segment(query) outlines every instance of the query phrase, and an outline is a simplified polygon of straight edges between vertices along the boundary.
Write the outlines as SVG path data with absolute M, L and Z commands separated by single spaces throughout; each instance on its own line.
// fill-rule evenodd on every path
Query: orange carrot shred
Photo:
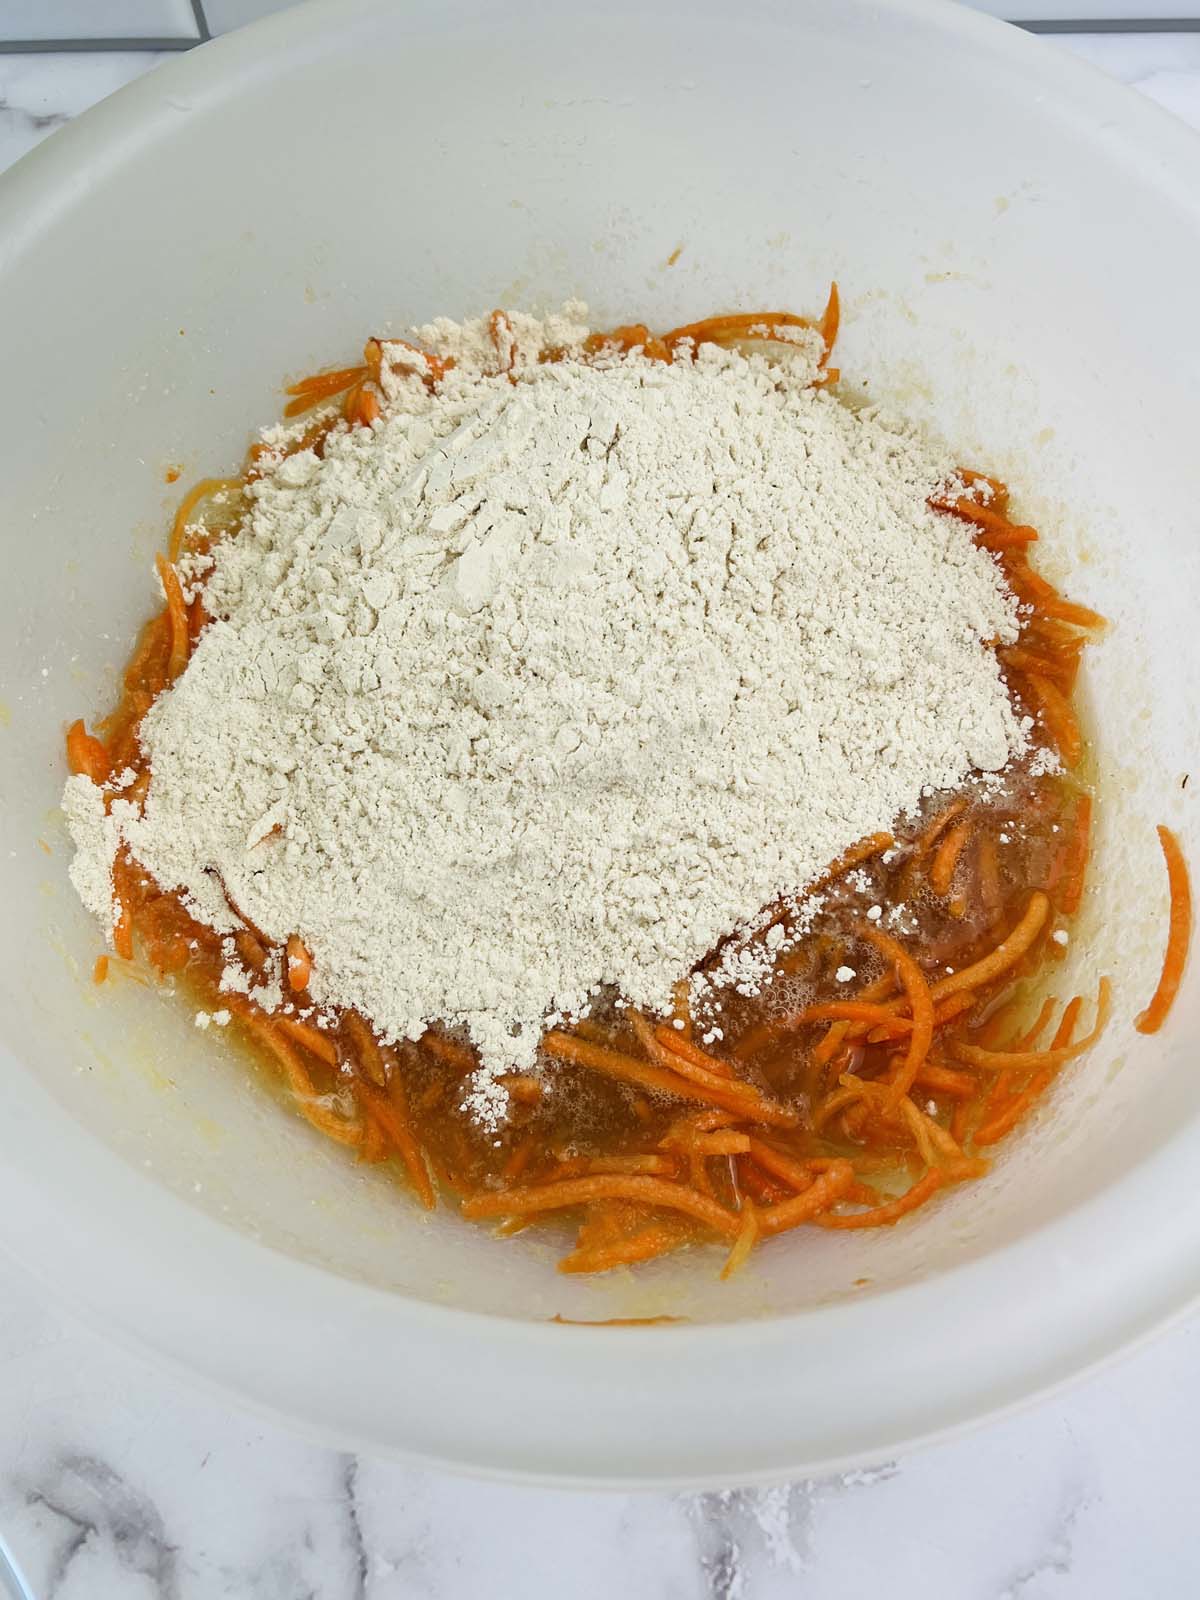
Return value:
M 949 827 L 939 842 L 929 869 L 929 880 L 934 892 L 940 896 L 948 896 L 960 855 L 971 831 L 969 822 L 961 821 Z
M 1049 901 L 1045 894 L 1036 890 L 1031 896 L 1025 914 L 1004 940 L 988 955 L 960 970 L 937 981 L 931 988 L 934 1001 L 940 1000 L 965 989 L 977 989 L 1011 968 L 1025 955 L 1041 931 L 1049 912 Z
M 190 651 L 190 629 L 188 612 L 177 573 L 160 551 L 156 556 L 156 567 L 166 598 L 171 634 L 170 654 L 168 660 L 168 682 L 174 681 L 186 667 Z
M 854 1170 L 849 1161 L 833 1160 L 827 1169 L 818 1176 L 810 1187 L 794 1197 L 762 1210 L 758 1218 L 759 1232 L 764 1235 L 774 1235 L 811 1221 L 843 1197 L 855 1181 Z
M 1043 615 L 1071 623 L 1082 628 L 1095 629 L 1105 626 L 1106 620 L 1101 614 L 1089 608 L 1061 598 L 1052 592 L 1045 598 L 1039 609 Z
M 314 395 L 321 397 L 340 393 L 364 376 L 366 369 L 364 365 L 311 375 L 285 388 L 285 393 L 291 396 Z
M 966 808 L 966 801 L 961 795 L 949 802 L 947 806 L 932 819 L 916 842 L 915 850 L 918 855 L 922 855 L 930 850 L 944 831 Z
M 723 1236 L 734 1239 L 741 1228 L 737 1217 L 713 1200 L 683 1185 L 657 1178 L 633 1175 L 596 1175 L 546 1184 L 486 1192 L 467 1198 L 462 1205 L 464 1215 L 474 1218 L 498 1217 L 567 1208 L 597 1199 L 628 1199 L 656 1208 L 681 1211 Z
M 737 1237 L 727 1257 L 720 1274 L 722 1280 L 728 1279 L 744 1265 L 757 1240 L 759 1228 L 757 1208 L 749 1195 L 743 1197 L 742 1206 L 742 1224 Z
M 83 720 L 75 720 L 68 729 L 66 737 L 66 750 L 69 769 L 72 774 L 86 776 L 95 784 L 102 787 L 108 782 L 111 775 L 111 766 L 108 751 L 100 740 L 87 732 Z
M 681 1241 L 679 1233 L 661 1225 L 646 1228 L 629 1238 L 604 1245 L 577 1248 L 557 1263 L 557 1271 L 564 1273 L 597 1273 L 650 1260 L 677 1248 Z
M 827 302 L 820 324 L 820 330 L 824 346 L 822 365 L 827 363 L 836 342 L 840 326 L 840 298 L 836 281 L 831 281 Z
M 933 1038 L 934 1018 L 934 1005 L 930 987 L 919 965 L 902 945 L 886 933 L 866 923 L 862 933 L 894 966 L 908 1000 L 913 1024 L 907 1052 L 903 1062 L 892 1081 L 888 1107 L 894 1107 L 911 1087 L 928 1053 Z
M 1135 1024 L 1138 1031 L 1145 1034 L 1157 1032 L 1167 1017 L 1175 999 L 1187 961 L 1192 925 L 1192 909 L 1190 880 L 1187 865 L 1175 834 L 1166 825 L 1159 825 L 1157 831 L 1167 868 L 1170 903 L 1167 943 L 1159 981 L 1150 1003 L 1137 1017 Z
M 1076 1043 L 1053 1044 L 1049 1051 L 1010 1053 L 1006 1062 L 1004 1055 L 981 1051 L 975 1060 L 980 1065 L 999 1065 L 1015 1071 L 1032 1065 L 1035 1070 L 1026 1087 L 1003 1108 L 989 1117 L 975 1132 L 974 1142 L 977 1147 L 995 1143 L 1021 1121 L 1045 1091 L 1062 1065 L 1090 1048 L 1100 1036 L 1107 1022 L 1112 986 L 1107 978 L 1102 978 L 1097 1001 L 1097 1014 L 1091 1033 Z M 967 1053 L 972 1047 L 963 1045 L 955 1052 L 963 1059 L 972 1059 Z M 1071 1027 L 1076 1013 L 1072 1012 Z M 991 1060 L 979 1059 L 990 1056 Z
M 429 1211 L 435 1207 L 435 1195 L 425 1160 L 416 1139 L 411 1130 L 401 1096 L 399 1078 L 392 1082 L 390 1093 L 370 1084 L 360 1082 L 356 1090 L 400 1155 L 422 1206 Z
M 198 481 L 183 498 L 175 514 L 167 551 L 168 559 L 173 563 L 177 561 L 182 551 L 184 538 L 192 514 L 200 503 L 222 491 L 241 487 L 240 480 L 207 478 Z
M 655 1038 L 674 1056 L 719 1077 L 731 1077 L 732 1071 L 729 1065 L 696 1046 L 684 1032 L 667 1025 L 660 1025 L 655 1031 Z
M 812 1220 L 816 1225 L 830 1229 L 862 1229 L 891 1225 L 927 1202 L 944 1183 L 944 1175 L 937 1167 L 931 1167 L 904 1195 L 864 1211 L 850 1214 L 827 1214 L 815 1216 Z
M 288 937 L 286 945 L 286 972 L 290 988 L 295 991 L 302 991 L 308 988 L 312 969 L 312 959 L 309 951 L 298 935 L 294 934 Z
M 114 917 L 112 928 L 113 947 L 117 956 L 125 960 L 131 960 L 134 954 L 133 939 L 133 920 L 131 898 L 128 889 L 129 866 L 127 853 L 122 850 L 114 858 L 112 868 Z
M 1072 768 L 1079 764 L 1083 751 L 1083 738 L 1077 717 L 1062 690 L 1048 678 L 1038 674 L 1030 673 L 1025 675 L 1025 682 L 1033 693 L 1043 723 L 1054 742 L 1065 765 Z
M 276 1025 L 284 1031 L 298 1043 L 329 1065 L 336 1067 L 338 1063 L 338 1052 L 333 1040 L 329 1036 L 310 1024 L 284 1013 L 278 1013 L 275 1019 Z

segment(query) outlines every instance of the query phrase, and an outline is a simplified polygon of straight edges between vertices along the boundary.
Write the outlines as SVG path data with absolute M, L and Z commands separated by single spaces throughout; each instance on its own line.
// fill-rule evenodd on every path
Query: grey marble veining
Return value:
M 483 1597 L 600 1600 L 846 1600 L 885 1585 L 889 1600 L 1101 1600 L 1192 1593 L 1200 1573 L 1193 1523 L 1195 1432 L 1200 1413 L 1200 1321 L 1195 1320 L 1070 1392 L 949 1443 L 859 1472 L 762 1489 L 696 1494 L 591 1494 L 470 1481 L 320 1448 L 190 1388 L 74 1322 L 12 1269 L 0 1273 L 0 1521 L 41 1600 L 479 1600 Z
M 99 53 L 61 54 L 32 54 L 0 56 L 0 170 L 6 168 L 65 122 L 158 64 L 165 57 L 156 54 L 120 51 Z
M 467 1481 L 321 1448 L 198 1392 L 72 1320 L 17 1271 L 0 1262 L 0 1522 L 39 1600 L 556 1600 L 843 1600 L 881 1591 L 892 1600 L 1114 1600 L 1194 1594 L 1200 1587 L 1200 1544 L 1195 1533 L 1196 1434 L 1200 1421 L 1200 1319 L 1194 1318 L 1102 1374 L 977 1432 L 870 1470 L 763 1490 L 684 1495 L 587 1494 Z M 156 64 L 154 55 L 0 56 L 0 169 L 89 104 Z M 1156 35 L 1057 40 L 1200 127 L 1200 36 Z

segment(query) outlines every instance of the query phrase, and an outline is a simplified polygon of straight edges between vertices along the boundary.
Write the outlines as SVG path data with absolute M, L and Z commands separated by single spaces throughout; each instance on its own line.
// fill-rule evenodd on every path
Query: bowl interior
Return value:
M 1200 1082 L 1185 1058 L 1200 1006 L 1194 977 L 1162 1039 L 1139 1039 L 1130 1023 L 1154 986 L 1166 900 L 1153 824 L 1166 819 L 1197 840 L 1185 775 L 1197 752 L 1197 417 L 1200 235 L 1183 175 L 1195 154 L 1185 135 L 1032 42 L 942 6 L 829 0 L 745 7 L 660 3 L 580 19 L 538 2 L 492 11 L 466 3 L 306 7 L 155 74 L 58 137 L 0 184 L 0 321 L 8 371 L 0 401 L 7 464 L 4 544 L 9 620 L 0 637 L 0 750 L 3 754 L 0 1056 L 19 1111 L 14 1167 L 55 1186 L 79 1236 L 106 1250 L 108 1197 L 134 1182 L 145 1206 L 148 1259 L 170 1260 L 188 1233 L 247 1238 L 320 1269 L 332 1326 L 343 1279 L 412 1300 L 527 1319 L 675 1314 L 718 1324 L 837 1305 L 877 1329 L 898 1286 L 924 1286 L 930 1306 L 953 1307 L 959 1275 L 1069 1219 L 1105 1190 L 1125 1182 L 1147 1214 L 1174 1201 L 1149 1176 L 1175 1142 L 1200 1143 Z M 253 427 L 278 415 L 281 380 L 352 357 L 365 336 L 431 317 L 586 299 L 597 322 L 673 323 L 723 307 L 818 308 L 836 276 L 846 312 L 838 360 L 850 385 L 942 430 L 966 461 L 1005 476 L 1044 533 L 1044 564 L 1113 624 L 1088 660 L 1102 802 L 1088 926 L 1064 968 L 1064 994 L 1108 971 L 1116 983 L 1115 1025 L 990 1177 L 895 1234 L 790 1237 L 761 1251 L 741 1278 L 719 1285 L 710 1254 L 592 1283 L 560 1279 L 544 1242 L 493 1242 L 444 1213 L 428 1218 L 278 1110 L 242 1063 L 176 1001 L 137 983 L 89 984 L 98 935 L 66 883 L 67 841 L 57 813 L 65 722 L 107 708 L 135 628 L 153 602 L 151 564 L 177 493 L 163 484 L 168 464 L 190 478 L 233 468 Z

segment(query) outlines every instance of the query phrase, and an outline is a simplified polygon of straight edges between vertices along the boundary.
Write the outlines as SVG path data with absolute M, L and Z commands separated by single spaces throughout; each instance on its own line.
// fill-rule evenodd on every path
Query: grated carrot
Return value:
M 724 1237 L 735 1238 L 739 1230 L 737 1217 L 713 1200 L 682 1185 L 653 1177 L 616 1175 L 596 1175 L 536 1186 L 489 1191 L 470 1197 L 463 1202 L 462 1211 L 467 1217 L 480 1218 L 525 1215 L 546 1210 L 564 1209 L 599 1199 L 628 1199 L 651 1207 L 680 1211 Z
M 894 968 L 904 989 L 912 1016 L 912 1029 L 905 1058 L 892 1079 L 889 1107 L 894 1106 L 912 1085 L 927 1055 L 932 1042 L 934 1025 L 934 1006 L 930 987 L 920 967 L 904 947 L 889 935 L 868 923 L 863 926 L 862 933 L 885 957 Z
M 939 842 L 929 869 L 929 882 L 935 893 L 943 897 L 949 894 L 955 871 L 962 852 L 971 831 L 970 825 L 963 820 L 949 827 Z
M 1167 869 L 1170 903 L 1167 943 L 1159 981 L 1150 1003 L 1137 1017 L 1135 1025 L 1138 1031 L 1145 1034 L 1157 1032 L 1165 1020 L 1174 1002 L 1187 961 L 1192 925 L 1192 910 L 1190 880 L 1187 866 L 1175 834 L 1166 825 L 1160 825 L 1157 830 Z
M 308 988 L 312 969 L 312 959 L 309 951 L 298 935 L 294 934 L 288 937 L 286 945 L 286 973 L 290 988 L 295 991 L 302 991 Z
M 111 775 L 111 765 L 108 751 L 100 740 L 87 732 L 84 722 L 80 719 L 71 724 L 66 733 L 66 751 L 69 770 L 72 774 L 86 776 L 95 784 L 101 787 L 108 783 Z
M 943 1172 L 932 1166 L 905 1194 L 893 1200 L 860 1212 L 848 1214 L 827 1213 L 812 1218 L 816 1225 L 830 1229 L 862 1229 L 891 1225 L 926 1203 L 944 1183 Z
M 190 652 L 190 621 L 177 572 L 160 551 L 155 558 L 157 571 L 165 594 L 170 625 L 170 636 L 171 640 L 167 672 L 168 682 L 174 681 L 186 667 Z

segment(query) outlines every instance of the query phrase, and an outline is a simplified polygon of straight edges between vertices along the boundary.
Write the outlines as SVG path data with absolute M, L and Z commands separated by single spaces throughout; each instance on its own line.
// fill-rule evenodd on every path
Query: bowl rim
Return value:
M 1012 1296 L 1011 1313 L 976 1357 L 977 1370 L 924 1426 L 901 1397 L 880 1411 L 869 1440 L 808 1456 L 787 1441 L 786 1416 L 799 1417 L 800 1396 L 779 1397 L 784 1416 L 768 1440 L 745 1436 L 715 1470 L 686 1464 L 728 1442 L 729 1414 L 625 1471 L 614 1439 L 565 1459 L 553 1444 L 557 1420 L 581 1388 L 625 1415 L 631 1372 L 648 1384 L 678 1375 L 676 1426 L 701 1396 L 697 1374 L 730 1350 L 776 1372 L 797 1350 L 846 1337 L 857 1302 L 842 1302 L 756 1321 L 649 1328 L 559 1327 L 413 1299 L 326 1273 L 205 1216 L 111 1152 L 69 1118 L 28 1074 L 14 1070 L 13 1127 L 54 1124 L 56 1147 L 47 1160 L 44 1140 L 18 1139 L 0 1174 L 0 1245 L 62 1300 L 178 1372 L 320 1438 L 439 1467 L 526 1482 L 630 1487 L 711 1486 L 853 1467 L 1013 1410 L 1102 1364 L 1182 1313 L 1200 1296 L 1200 1195 L 1193 1198 L 1182 1131 L 1126 1177 L 1008 1245 L 928 1279 L 878 1291 L 914 1348 L 897 1363 L 896 1388 L 919 1390 L 931 1370 L 919 1350 L 932 1283 L 950 1273 L 967 1292 L 986 1273 L 989 1300 Z M 242 92 L 288 52 L 315 52 L 327 31 L 386 17 L 401 25 L 420 15 L 438 27 L 470 1 L 311 0 L 167 62 L 87 112 L 0 176 L 0 269 L 32 247 L 52 218 L 188 104 L 216 104 Z M 1026 32 L 945 0 L 874 0 L 870 6 L 996 54 L 1085 116 L 1097 142 L 1141 162 L 1143 181 L 1200 226 L 1200 139 L 1175 118 L 1076 58 L 1051 51 Z M 380 1350 L 404 1337 L 427 1364 L 384 1403 L 357 1392 L 353 1363 L 318 1396 L 310 1384 L 332 1324 L 317 1308 L 336 1297 L 338 1331 L 354 1329 Z M 1172 1205 L 1155 1207 L 1156 1234 L 1123 1254 L 1077 1253 L 1071 1243 L 1085 1225 L 1091 1238 L 1108 1238 L 1151 1167 Z M 498 1440 L 488 1428 L 488 1398 L 498 1374 L 542 1398 L 524 1440 Z M 1042 1318 L 1027 1289 L 1048 1260 L 1077 1279 L 1072 1311 Z M 121 1287 L 132 1280 L 161 1286 L 132 1314 Z M 791 12 L 786 0 L 760 0 L 757 15 L 785 28 Z M 75 1196 L 83 1172 L 89 1173 L 87 1221 Z M 446 1429 L 446 1394 L 455 1396 L 455 1428 Z M 241 1314 L 239 1339 L 217 1336 Z M 289 1340 L 288 1360 L 272 1367 L 272 1356 Z M 527 9 L 556 10 L 549 0 L 527 0 Z M 655 0 L 655 11 L 678 9 L 677 0 Z M 298 1329 L 295 1308 L 311 1313 Z

